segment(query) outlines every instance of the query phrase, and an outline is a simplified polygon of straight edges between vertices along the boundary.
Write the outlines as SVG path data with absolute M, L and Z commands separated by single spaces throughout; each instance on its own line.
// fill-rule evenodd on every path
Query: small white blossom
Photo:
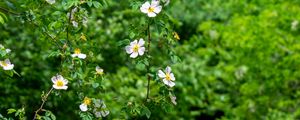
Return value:
M 12 51 L 9 49 L 5 49 L 6 53 L 10 53 Z
M 0 61 L 0 66 L 5 70 L 12 70 L 14 68 L 14 64 L 11 64 L 10 60 L 8 59 L 3 60 L 5 61 Z
M 140 8 L 141 12 L 145 13 L 146 14 L 150 17 L 155 17 L 160 11 L 161 13 L 162 8 L 163 7 L 159 5 L 159 1 L 155 0 L 152 0 L 151 5 L 149 1 L 145 2 Z
M 70 55 L 74 58 L 75 57 L 77 57 L 81 59 L 85 59 L 86 58 L 86 54 L 81 53 L 81 50 L 78 48 L 77 47 L 74 51 L 74 54 Z
M 161 70 L 158 71 L 158 76 L 162 79 L 164 84 L 169 85 L 167 86 L 172 87 L 176 84 L 172 81 L 175 81 L 175 79 L 174 75 L 171 71 L 171 69 L 168 65 L 165 70 L 165 73 Z
M 53 0 L 46 0 L 46 2 L 48 2 L 49 4 L 53 4 L 57 1 Z
M 78 27 L 78 23 L 74 20 L 73 22 L 72 20 L 72 25 L 77 28 Z
M 53 88 L 58 89 L 62 89 L 66 90 L 68 88 L 67 83 L 68 85 L 68 80 L 64 79 L 63 76 L 59 75 L 55 75 L 57 76 L 53 76 L 51 79 L 54 85 L 53 84 Z
M 131 58 L 135 58 L 139 55 L 141 56 L 143 55 L 145 51 L 145 46 L 144 48 L 145 41 L 141 38 L 139 41 L 135 40 L 134 41 L 129 44 L 131 45 L 126 46 L 125 49 L 128 54 L 132 54 L 130 56 Z
M 174 105 L 177 105 L 176 98 L 176 96 L 174 94 L 173 96 L 171 92 L 169 92 L 169 94 L 171 101 Z
M 297 29 L 299 22 L 296 20 L 294 20 L 291 24 L 291 28 L 293 31 L 297 30 Z
M 88 110 L 88 107 L 91 103 L 91 99 L 87 97 L 85 97 L 82 104 L 79 106 L 80 110 L 84 112 Z
M 102 75 L 104 70 L 98 66 L 96 66 L 95 71 L 96 69 L 96 74 Z

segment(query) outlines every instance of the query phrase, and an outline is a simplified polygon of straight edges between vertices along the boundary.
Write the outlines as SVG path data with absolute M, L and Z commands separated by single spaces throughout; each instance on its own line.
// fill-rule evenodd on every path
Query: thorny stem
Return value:
M 147 77 L 148 81 L 147 88 L 147 95 L 146 100 L 148 100 L 150 92 L 150 83 L 151 77 L 149 73 L 150 71 L 150 58 L 149 60 L 150 52 L 150 48 L 151 40 L 150 25 L 150 21 L 149 21 L 147 29 L 148 39 L 147 54 L 148 59 L 147 72 Z
M 53 86 L 44 97 L 43 95 L 42 98 L 42 103 L 40 107 L 38 107 L 40 108 L 36 110 L 35 113 L 33 120 L 35 120 L 38 114 L 38 112 L 42 111 L 43 109 L 43 107 L 45 103 L 46 102 L 49 95 L 52 91 L 53 90 Z

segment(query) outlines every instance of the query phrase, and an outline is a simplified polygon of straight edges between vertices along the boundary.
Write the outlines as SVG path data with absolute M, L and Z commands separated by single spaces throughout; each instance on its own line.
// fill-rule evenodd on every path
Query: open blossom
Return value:
M 74 54 L 70 55 L 73 57 L 77 57 L 81 59 L 85 59 L 86 58 L 86 54 L 81 53 L 81 50 L 78 48 L 77 47 L 74 51 Z
M 14 66 L 14 64 L 11 64 L 10 60 L 8 59 L 3 60 L 5 61 L 0 61 L 0 66 L 5 70 L 12 70 Z
M 105 74 L 103 72 L 104 70 L 98 66 L 97 65 L 95 71 L 96 69 L 96 74 L 103 75 L 101 74 Z
M 171 69 L 168 65 L 165 70 L 165 72 L 164 72 L 161 70 L 158 71 L 158 76 L 162 79 L 164 84 L 169 85 L 167 86 L 172 87 L 176 84 L 172 81 L 175 81 L 175 79 L 174 75 L 171 71 Z
M 139 41 L 135 40 L 134 41 L 130 43 L 131 44 L 125 47 L 127 53 L 132 55 L 130 55 L 131 58 L 135 58 L 139 55 L 141 56 L 143 55 L 145 51 L 145 46 L 144 48 L 145 41 L 141 38 Z
M 48 2 L 49 4 L 53 4 L 57 1 L 53 0 L 46 0 L 46 2 Z
M 93 111 L 96 117 L 98 118 L 102 117 L 106 117 L 110 112 L 108 111 L 104 102 L 105 101 L 103 101 L 99 99 L 98 99 L 93 102 L 95 102 L 94 105 L 95 103 L 94 107 L 95 107 Z
M 91 99 L 87 97 L 85 97 L 82 104 L 79 106 L 80 110 L 84 112 L 88 110 L 88 107 L 91 103 Z
M 145 2 L 140 8 L 141 12 L 145 13 L 146 14 L 150 17 L 155 17 L 160 11 L 161 13 L 162 8 L 163 7 L 159 5 L 159 1 L 157 0 L 152 0 L 151 3 L 151 5 L 149 1 Z
M 62 89 L 66 90 L 68 88 L 67 83 L 68 85 L 68 80 L 64 79 L 62 75 L 55 75 L 57 76 L 53 76 L 51 79 L 53 83 L 53 88 L 58 89 Z

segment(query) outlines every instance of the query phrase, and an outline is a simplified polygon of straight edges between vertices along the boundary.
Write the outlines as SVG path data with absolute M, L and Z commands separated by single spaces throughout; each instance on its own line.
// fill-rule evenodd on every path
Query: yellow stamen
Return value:
M 176 33 L 178 32 L 173 32 L 174 38 L 178 40 L 180 40 L 180 38 L 178 34 Z
M 139 48 L 140 47 L 136 44 L 135 46 L 134 44 L 133 51 L 134 52 L 138 52 Z
M 83 104 L 88 105 L 92 104 L 91 103 L 91 99 L 87 97 L 85 97 L 83 101 Z
M 64 84 L 62 80 L 57 80 L 56 86 L 57 85 L 59 87 L 65 86 L 64 85 Z
M 171 80 L 171 77 L 169 73 L 166 73 L 166 80 Z
M 4 61 L 0 61 L 0 63 L 1 65 L 6 67 L 7 66 L 9 65 Z
M 154 12 L 154 8 L 150 7 L 148 8 L 148 12 Z
M 77 47 L 74 51 L 75 54 L 80 54 L 81 52 L 82 51 L 78 48 Z

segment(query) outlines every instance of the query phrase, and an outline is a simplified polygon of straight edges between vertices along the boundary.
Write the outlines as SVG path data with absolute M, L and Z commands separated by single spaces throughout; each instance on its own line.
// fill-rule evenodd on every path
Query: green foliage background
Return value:
M 170 104 L 170 100 L 149 103 L 148 107 L 151 112 L 151 119 L 202 119 L 243 120 L 287 120 L 300 119 L 300 75 L 299 71 L 300 57 L 300 26 L 292 27 L 293 21 L 300 21 L 300 1 L 296 0 L 171 0 L 170 4 L 162 9 L 165 15 L 170 16 L 171 20 L 165 20 L 162 13 L 158 16 L 166 26 L 175 30 L 181 38 L 172 49 L 159 44 L 167 44 L 166 39 L 160 36 L 165 33 L 164 29 L 153 27 L 153 65 L 161 66 L 161 70 L 170 63 L 177 63 L 171 65 L 176 78 L 176 85 L 173 90 L 177 98 L 177 105 Z M 142 66 L 135 63 L 126 53 L 122 41 L 141 37 L 145 35 L 138 26 L 143 26 L 146 22 L 145 15 L 141 13 L 135 5 L 144 2 L 135 0 L 108 0 L 97 8 L 93 7 L 83 6 L 88 12 L 88 23 L 87 27 L 72 29 L 70 37 L 72 44 L 80 46 L 83 52 L 88 54 L 87 60 L 92 64 L 84 64 L 87 68 L 79 72 L 79 78 L 83 78 L 91 73 L 97 64 L 105 70 L 105 78 L 100 88 L 85 87 L 85 94 L 103 99 L 111 112 L 107 119 L 119 118 L 124 119 L 146 119 L 145 115 L 137 114 L 146 110 L 140 106 L 146 96 L 146 76 Z M 5 0 L 0 2 L 0 6 L 14 12 L 29 15 L 25 18 L 17 14 L 1 11 L 4 15 L 0 28 L 0 42 L 6 47 L 11 49 L 10 59 L 15 65 L 15 69 L 21 76 L 14 75 L 11 79 L 1 70 L 0 75 L 0 112 L 2 116 L 14 117 L 6 114 L 8 108 L 24 108 L 29 120 L 41 103 L 41 97 L 42 91 L 47 91 L 53 86 L 50 78 L 62 69 L 68 69 L 61 60 L 57 46 L 42 31 L 49 31 L 50 35 L 58 34 L 66 37 L 65 31 L 59 29 L 66 25 L 66 16 L 68 4 L 59 4 L 49 5 L 45 1 L 27 0 L 21 1 Z M 44 109 L 51 110 L 57 119 L 79 119 L 79 105 L 81 101 L 77 96 L 77 91 L 71 88 L 66 91 L 60 91 L 50 95 Z M 152 97 L 159 95 L 161 91 L 157 81 L 151 84 L 152 88 L 150 93 Z M 87 41 L 80 40 L 81 32 L 86 35 Z M 178 56 L 170 55 L 169 49 L 174 53 Z M 35 21 L 35 24 L 29 23 L 30 19 Z M 71 71 L 63 71 L 67 74 Z

